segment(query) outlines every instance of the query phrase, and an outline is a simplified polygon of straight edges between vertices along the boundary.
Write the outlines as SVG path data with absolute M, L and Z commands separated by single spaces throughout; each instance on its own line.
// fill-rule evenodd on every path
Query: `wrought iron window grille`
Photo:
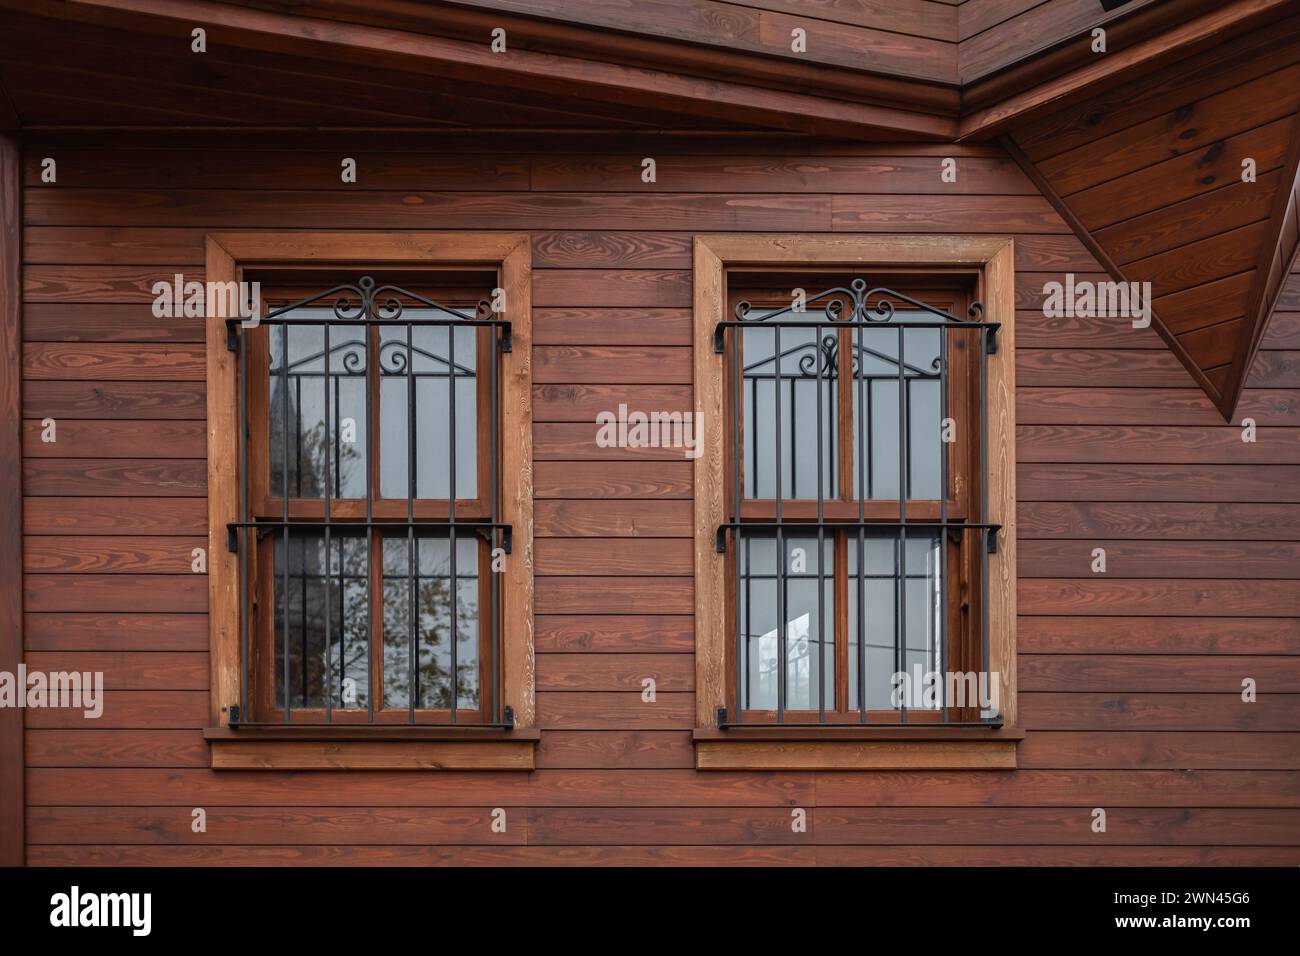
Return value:
M 857 591 L 857 704 L 852 724 L 896 727 L 909 721 L 906 700 L 896 707 L 899 721 L 870 721 L 867 706 L 866 622 L 871 611 L 864 594 L 867 575 L 863 543 L 886 534 L 895 545 L 893 616 L 895 672 L 903 671 L 907 653 L 907 581 L 915 576 L 908 566 L 908 532 L 922 532 L 938 541 L 958 544 L 970 533 L 979 550 L 982 621 L 978 625 L 983 671 L 988 673 L 988 555 L 996 552 L 1000 524 L 990 521 L 987 482 L 987 359 L 997 351 L 998 322 L 984 320 L 984 307 L 976 301 L 963 318 L 895 290 L 859 278 L 787 306 L 756 311 L 748 300 L 737 303 L 733 318 L 716 323 L 712 347 L 730 363 L 730 517 L 716 528 L 716 551 L 724 554 L 734 545 L 733 660 L 733 713 L 718 708 L 718 728 L 757 726 L 743 717 L 748 709 L 775 711 L 775 723 L 762 721 L 763 728 L 808 728 L 808 720 L 787 720 L 789 710 L 815 711 L 817 724 L 827 724 L 826 648 L 837 645 L 834 636 L 827 642 L 825 545 L 828 533 L 845 535 L 850 546 L 857 541 L 857 571 L 847 576 Z M 938 435 L 938 520 L 908 517 L 908 503 L 926 500 L 913 496 L 911 394 L 916 381 L 936 384 L 944 421 L 949 414 L 949 335 L 967 334 L 977 344 L 979 488 L 975 514 L 957 521 L 949 517 L 950 445 Z M 831 403 L 819 383 L 815 390 L 816 495 L 796 494 L 797 468 L 789 463 L 790 490 L 784 489 L 783 410 L 787 412 L 792 457 L 796 443 L 796 404 L 793 384 L 786 409 L 783 385 L 792 380 L 839 381 L 844 332 L 848 331 L 855 446 L 840 453 L 856 452 L 856 494 L 830 497 L 839 505 L 857 503 L 857 516 L 827 517 L 826 451 L 835 463 L 835 428 L 824 431 L 826 404 Z M 791 536 L 817 540 L 816 599 L 817 630 L 816 699 L 809 707 L 789 707 L 790 631 L 786 542 Z M 775 635 L 775 669 L 775 707 L 746 707 L 751 643 L 758 638 L 741 619 L 742 596 L 753 572 L 747 556 L 743 574 L 740 544 L 763 539 L 775 542 L 773 569 L 757 576 L 775 579 Z M 873 449 L 863 422 L 872 422 L 871 389 L 875 382 L 897 382 L 897 519 L 866 515 Z M 742 390 L 756 381 L 772 383 L 769 443 L 774 446 L 773 495 L 759 495 L 758 422 L 741 424 L 743 409 L 759 418 L 757 386 L 748 407 Z M 949 633 L 947 552 L 945 548 L 937 600 L 934 662 L 940 674 L 947 674 Z M 936 330 L 939 354 L 930 362 L 907 362 L 907 330 Z M 771 329 L 770 351 L 742 366 L 740 339 L 748 329 Z M 1001 719 L 954 720 L 946 698 L 939 709 L 943 726 L 1001 726 Z M 742 502 L 757 498 L 773 502 L 775 515 L 758 519 L 742 515 Z M 868 344 L 869 330 L 895 330 L 894 355 Z M 816 499 L 816 517 L 791 518 L 785 510 L 792 500 Z M 794 330 L 795 345 L 782 349 L 781 331 Z M 892 371 L 868 371 L 869 365 L 889 367 Z M 810 639 L 801 641 L 811 662 Z M 832 406 L 831 421 L 845 412 Z M 742 461 L 751 464 L 742 477 Z
M 229 550 L 239 555 L 241 689 L 239 702 L 228 705 L 229 727 L 338 726 L 336 710 L 355 710 L 336 704 L 335 679 L 346 681 L 342 659 L 335 669 L 332 652 L 344 650 L 344 557 L 340 546 L 336 573 L 334 543 L 363 539 L 367 555 L 365 615 L 371 617 L 377 597 L 371 563 L 386 541 L 406 542 L 408 660 L 406 721 L 376 721 L 376 700 L 385 687 L 375 687 L 373 654 L 383 654 L 386 633 L 374 634 L 367 624 L 364 721 L 348 720 L 343 726 L 460 726 L 466 729 L 514 728 L 514 711 L 504 704 L 501 683 L 502 640 L 499 585 L 493 570 L 481 581 L 477 563 L 471 574 L 457 569 L 458 541 L 480 538 L 486 547 L 511 553 L 511 525 L 500 520 L 500 355 L 512 349 L 511 325 L 483 299 L 471 310 L 450 307 L 394 284 L 379 284 L 368 274 L 271 310 L 256 319 L 227 319 L 227 346 L 239 359 L 239 520 L 227 523 Z M 289 663 L 289 543 L 303 531 L 323 541 L 326 601 L 321 602 L 324 630 L 323 708 L 305 705 L 298 710 L 324 711 L 323 720 L 294 720 Z M 280 339 L 280 358 L 251 374 L 266 375 L 282 392 L 280 517 L 254 516 L 250 507 L 250 335 L 263 327 Z M 270 720 L 249 704 L 252 680 L 271 680 L 270 673 L 252 674 L 251 615 L 255 600 L 249 566 L 258 541 L 277 535 L 283 550 L 279 601 L 283 629 L 282 720 Z M 322 502 L 322 518 L 291 516 L 289 500 L 303 497 L 301 488 L 289 489 L 288 408 L 289 380 L 308 374 L 322 381 L 324 482 L 319 492 L 304 496 Z M 381 440 L 370 435 L 377 381 L 405 381 L 407 489 L 403 519 L 374 515 L 377 493 L 370 460 Z M 416 379 L 437 378 L 447 383 L 448 418 L 446 456 L 449 485 L 445 518 L 431 519 L 416 513 L 417 492 Z M 450 689 L 446 708 L 416 708 L 419 693 L 417 583 L 431 577 L 448 580 Z M 456 380 L 473 379 L 478 387 L 484 374 L 488 376 L 489 422 L 477 421 L 476 443 L 487 433 L 489 477 L 475 473 L 476 494 L 486 487 L 487 517 L 458 515 L 457 468 Z M 364 517 L 333 513 L 341 491 L 339 382 L 349 379 L 364 383 L 364 420 L 367 424 Z M 461 721 L 459 652 L 460 581 L 475 577 L 477 606 L 488 600 L 485 624 L 490 628 L 490 661 L 478 657 L 477 692 L 480 701 L 490 680 L 492 709 L 483 708 L 480 719 Z M 457 329 L 475 344 L 484 329 L 490 334 L 488 368 L 471 368 L 455 358 Z M 446 541 L 449 574 L 422 574 L 419 565 L 420 542 Z M 294 327 L 321 329 L 323 349 L 291 359 L 288 332 Z M 414 343 L 415 329 L 446 328 L 446 356 Z M 422 719 L 429 710 L 448 711 L 447 720 Z M 264 448 L 262 466 L 270 470 L 274 449 Z M 345 338 L 331 343 L 331 331 L 346 327 Z M 307 589 L 301 587 L 302 618 L 306 621 Z M 405 335 L 383 340 L 379 327 Z M 336 610 L 331 590 L 337 579 L 340 596 Z M 275 638 L 274 609 L 269 609 L 271 637 Z M 382 565 L 378 570 L 381 584 L 391 576 Z M 435 367 L 416 370 L 417 358 Z M 338 636 L 334 635 L 333 611 L 338 610 Z M 267 495 L 274 493 L 267 473 Z M 303 697 L 307 696 L 304 662 Z

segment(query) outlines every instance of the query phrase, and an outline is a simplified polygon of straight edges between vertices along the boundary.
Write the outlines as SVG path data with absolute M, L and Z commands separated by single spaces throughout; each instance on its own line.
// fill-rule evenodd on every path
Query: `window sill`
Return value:
M 725 730 L 697 728 L 693 735 L 697 770 L 892 770 L 1016 769 L 1016 748 L 1025 733 L 1018 729 L 973 727 L 953 728 L 916 726 L 905 728 L 858 727 L 732 728 Z
M 233 731 L 225 727 L 209 728 L 203 731 L 211 749 L 211 767 L 215 770 L 505 770 L 532 771 L 535 767 L 535 749 L 541 734 L 535 729 L 500 730 L 496 728 L 366 727 L 243 728 Z

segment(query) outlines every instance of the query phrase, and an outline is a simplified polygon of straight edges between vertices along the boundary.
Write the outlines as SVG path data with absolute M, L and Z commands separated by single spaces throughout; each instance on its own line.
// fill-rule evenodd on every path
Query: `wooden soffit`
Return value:
M 1293 17 L 1079 102 L 1016 129 L 1003 142 L 1115 280 L 1151 283 L 1155 327 L 1226 418 L 1231 417 L 1265 326 L 1295 258 L 1300 236 L 1297 226 L 1297 164 L 1300 159 L 1300 18 Z

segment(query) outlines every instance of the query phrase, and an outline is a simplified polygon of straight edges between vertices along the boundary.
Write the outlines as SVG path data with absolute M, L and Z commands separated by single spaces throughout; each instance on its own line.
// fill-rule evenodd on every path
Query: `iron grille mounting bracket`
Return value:
M 512 338 L 512 325 L 508 322 L 504 322 L 501 327 L 502 331 L 499 340 L 499 345 L 501 353 L 508 353 L 512 352 L 513 343 Z
M 240 722 L 241 715 L 240 706 L 235 704 L 229 706 L 228 710 L 229 716 L 229 726 L 232 730 L 237 728 Z
M 508 730 L 513 730 L 515 725 L 515 717 L 513 707 L 508 705 L 504 708 L 503 719 L 504 727 Z

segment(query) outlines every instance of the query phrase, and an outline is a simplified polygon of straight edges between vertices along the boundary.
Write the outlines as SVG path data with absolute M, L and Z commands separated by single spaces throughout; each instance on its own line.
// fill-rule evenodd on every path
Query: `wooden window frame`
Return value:
M 500 356 L 501 520 L 512 526 L 513 546 L 502 573 L 500 689 L 503 703 L 513 709 L 514 727 L 508 730 L 465 723 L 452 727 L 341 723 L 330 727 L 230 728 L 228 704 L 241 698 L 239 560 L 227 547 L 227 523 L 238 519 L 239 473 L 238 358 L 227 347 L 226 316 L 210 311 L 206 319 L 209 538 L 208 553 L 211 691 L 209 739 L 214 769 L 533 769 L 537 739 L 535 700 L 531 382 L 531 239 L 526 233 L 304 232 L 221 232 L 206 236 L 206 281 L 233 282 L 270 272 L 338 270 L 433 269 L 494 270 L 506 300 L 500 316 L 511 323 L 512 350 Z
M 696 633 L 696 767 L 703 770 L 913 769 L 1014 768 L 1019 739 L 1016 702 L 1016 619 L 1014 243 L 1009 237 L 978 236 L 846 235 L 699 235 L 694 241 L 694 392 L 702 451 L 694 466 L 695 629 Z M 985 306 L 984 320 L 1000 323 L 997 351 L 987 357 L 988 445 L 986 467 L 990 521 L 1001 524 L 996 552 L 988 555 L 988 660 L 1001 679 L 1002 727 L 946 727 L 930 723 L 893 727 L 807 724 L 718 728 L 717 710 L 728 705 L 729 615 L 728 557 L 716 551 L 716 529 L 726 520 L 728 415 L 726 358 L 712 348 L 715 325 L 727 317 L 728 273 L 762 270 L 785 272 L 804 270 L 851 272 L 864 269 L 931 277 L 965 273 L 974 282 L 974 297 Z

